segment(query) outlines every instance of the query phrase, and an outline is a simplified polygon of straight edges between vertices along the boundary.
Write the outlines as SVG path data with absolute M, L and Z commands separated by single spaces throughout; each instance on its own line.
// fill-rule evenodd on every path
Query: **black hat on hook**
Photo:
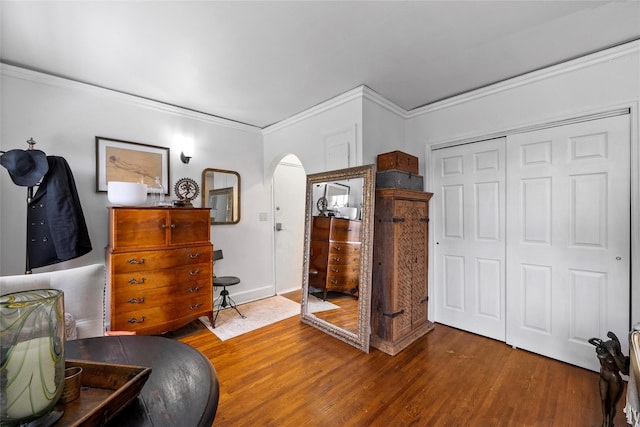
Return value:
M 45 153 L 39 150 L 30 149 L 28 150 L 14 149 L 8 151 L 1 155 L 0 160 L 0 164 L 8 170 L 11 178 L 16 185 L 29 187 L 37 184 L 48 171 L 48 161 Z

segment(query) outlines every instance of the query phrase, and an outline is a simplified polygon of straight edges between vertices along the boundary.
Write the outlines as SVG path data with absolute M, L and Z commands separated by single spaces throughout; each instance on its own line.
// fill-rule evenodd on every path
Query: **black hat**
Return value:
M 6 168 L 15 184 L 21 186 L 35 186 L 48 171 L 48 162 L 45 153 L 39 150 L 28 150 L 14 149 L 6 152 L 0 157 L 0 164 Z

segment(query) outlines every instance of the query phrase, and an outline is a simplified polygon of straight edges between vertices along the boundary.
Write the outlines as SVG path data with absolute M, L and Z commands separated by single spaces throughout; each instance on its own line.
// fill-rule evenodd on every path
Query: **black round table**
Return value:
M 67 341 L 65 345 L 65 358 L 119 364 L 126 364 L 151 367 L 153 371 L 136 399 L 108 423 L 109 426 L 163 426 L 170 427 L 211 426 L 215 417 L 219 396 L 219 384 L 216 372 L 212 364 L 202 353 L 187 345 L 169 338 L 154 336 L 110 336 Z

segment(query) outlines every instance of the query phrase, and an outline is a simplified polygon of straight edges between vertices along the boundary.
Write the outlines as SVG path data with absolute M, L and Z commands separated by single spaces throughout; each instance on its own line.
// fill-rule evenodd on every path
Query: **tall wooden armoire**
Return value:
M 433 323 L 427 320 L 428 294 L 428 251 L 429 201 L 434 194 L 421 191 L 392 188 L 376 189 L 372 278 L 371 345 L 390 355 L 395 355 L 417 339 L 433 329 Z

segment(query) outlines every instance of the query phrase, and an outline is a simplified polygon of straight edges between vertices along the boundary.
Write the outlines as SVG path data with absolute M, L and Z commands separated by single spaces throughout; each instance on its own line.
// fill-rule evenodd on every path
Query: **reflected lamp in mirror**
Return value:
M 202 207 L 210 208 L 211 224 L 216 225 L 237 224 L 240 220 L 240 193 L 241 183 L 240 176 L 237 172 L 228 170 L 208 168 L 203 170 L 202 175 Z

